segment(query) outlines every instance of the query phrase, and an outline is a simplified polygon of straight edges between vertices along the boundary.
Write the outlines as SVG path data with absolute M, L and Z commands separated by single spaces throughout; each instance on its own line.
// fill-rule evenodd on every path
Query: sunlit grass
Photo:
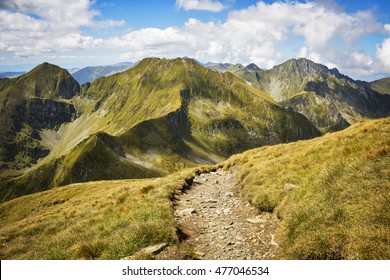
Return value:
M 390 118 L 359 123 L 341 132 L 326 135 L 320 138 L 288 144 L 266 147 L 249 151 L 231 158 L 221 165 L 226 169 L 233 167 L 238 171 L 237 178 L 242 189 L 242 195 L 261 211 L 275 212 L 282 221 L 277 232 L 282 251 L 281 258 L 301 259 L 390 259 L 390 251 Z M 283 187 L 288 183 L 297 187 L 287 190 Z
M 0 237 L 1 241 L 0 254 L 0 259 L 118 259 L 132 254 L 138 250 L 149 245 L 162 242 L 176 243 L 172 206 L 170 195 L 174 192 L 181 189 L 196 173 L 196 169 L 190 169 L 163 178 L 136 180 L 102 181 L 71 185 L 23 197 L 0 204 Z
M 297 259 L 390 259 L 390 159 L 390 118 L 359 123 L 343 131 L 307 141 L 264 147 L 236 155 L 217 166 L 227 169 L 232 168 L 237 171 L 237 177 L 243 198 L 249 201 L 261 211 L 274 212 L 281 221 L 277 230 L 276 240 L 280 246 L 278 258 Z M 71 185 L 19 198 L 0 204 L 0 259 L 118 259 L 132 254 L 147 246 L 162 242 L 177 243 L 171 196 L 190 181 L 200 169 L 188 169 L 162 178 L 134 180 L 102 181 Z M 201 167 L 204 171 L 212 167 Z

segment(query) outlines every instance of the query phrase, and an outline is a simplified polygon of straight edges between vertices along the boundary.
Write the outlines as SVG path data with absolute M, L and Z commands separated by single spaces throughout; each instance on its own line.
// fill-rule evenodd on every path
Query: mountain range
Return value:
M 27 73 L 24 71 L 20 71 L 18 72 L 0 72 L 0 78 L 14 78 L 21 75 Z
M 64 260 L 75 259 L 143 259 L 210 259 L 204 254 L 218 254 L 211 259 L 243 259 L 250 251 L 259 254 L 253 259 L 316 259 L 389 260 L 390 224 L 389 191 L 390 117 L 376 120 L 361 121 L 344 130 L 313 139 L 252 149 L 236 155 L 214 166 L 206 165 L 185 169 L 163 177 L 146 179 L 97 181 L 74 184 L 28 195 L 0 203 L 0 259 Z M 178 213 L 190 224 L 186 227 L 176 221 Z M 242 207 L 248 208 L 240 216 L 233 212 Z M 234 192 L 228 192 L 227 184 L 234 184 Z M 257 211 L 248 211 L 249 203 Z M 202 191 L 201 196 L 194 194 L 194 190 Z M 222 250 L 226 252 L 225 256 L 217 257 Z M 186 211 L 178 211 L 189 205 Z M 234 220 L 231 225 L 227 220 Z
M 362 119 L 384 117 L 390 114 L 389 82 L 385 79 L 370 83 L 355 81 L 337 71 L 306 59 L 290 60 L 269 70 L 263 70 L 253 64 L 246 66 L 209 64 L 210 69 L 189 58 L 166 59 L 146 58 L 130 69 L 81 85 L 67 71 L 57 66 L 45 63 L 14 79 L 0 79 L 0 126 L 3 132 L 0 136 L 0 200 L 5 201 L 20 196 L 72 183 L 101 180 L 156 177 L 199 164 L 212 164 L 222 161 L 230 156 L 252 148 L 313 138 L 326 132 L 342 129 Z
M 0 259 L 119 259 L 124 258 L 193 259 L 224 251 L 231 258 L 247 257 L 250 250 L 256 259 L 389 259 L 389 190 L 390 77 L 371 82 L 356 81 L 338 71 L 306 59 L 289 60 L 266 71 L 254 65 L 209 63 L 205 66 L 190 58 L 163 59 L 147 57 L 126 70 L 105 76 L 101 72 L 82 85 L 66 70 L 48 63 L 40 64 L 30 71 L 15 78 L 0 78 Z M 158 246 L 163 252 L 153 255 L 144 250 Z M 208 231 L 209 235 L 198 235 L 204 230 Z M 211 230 L 218 227 L 218 234 Z M 241 212 L 235 212 L 240 204 Z
M 98 66 L 91 66 L 80 69 L 75 69 L 72 71 L 68 70 L 78 83 L 81 85 L 87 82 L 91 82 L 96 79 L 102 77 L 107 76 L 130 69 L 134 64 L 135 63 L 127 62 L 121 62 L 123 63 L 112 64 L 114 65 Z
M 342 74 L 336 69 L 332 69 L 304 58 L 289 60 L 268 70 L 261 69 L 254 64 L 249 64 L 248 66 L 227 64 L 208 64 L 210 68 L 220 72 L 228 71 L 244 79 L 252 86 L 267 93 L 282 106 L 305 115 L 321 132 L 336 131 L 346 127 L 361 119 L 382 117 L 388 115 L 390 110 L 389 87 L 389 82 L 388 78 L 369 83 L 360 81 L 356 81 Z

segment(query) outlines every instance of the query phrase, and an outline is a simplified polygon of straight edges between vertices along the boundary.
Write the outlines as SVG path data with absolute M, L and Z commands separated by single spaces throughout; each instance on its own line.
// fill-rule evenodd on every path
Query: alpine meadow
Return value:
M 199 260 L 280 260 L 390 260 L 390 55 L 390 18 L 377 16 L 375 8 L 350 4 L 344 7 L 341 1 L 252 1 L 248 7 L 238 1 L 177 1 L 169 6 L 165 1 L 149 11 L 154 18 L 140 18 L 144 6 L 132 3 L 70 0 L 68 8 L 62 0 L 56 0 L 44 7 L 42 3 L 29 4 L 23 0 L 11 0 L 0 4 L 0 71 L 0 110 L 0 260 Z M 139 10 L 138 21 L 122 20 L 122 11 Z M 333 19 L 324 33 L 322 18 Z M 21 25 L 17 28 L 6 21 L 11 18 Z M 78 15 L 71 19 L 66 16 L 75 11 Z M 173 16 L 169 20 L 158 9 Z

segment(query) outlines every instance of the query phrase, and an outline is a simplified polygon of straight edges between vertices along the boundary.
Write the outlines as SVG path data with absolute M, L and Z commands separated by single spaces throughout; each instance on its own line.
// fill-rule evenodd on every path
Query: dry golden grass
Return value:
M 282 221 L 278 231 L 278 237 L 282 251 L 281 258 L 302 259 L 390 259 L 390 118 L 359 123 L 343 131 L 310 140 L 281 145 L 265 147 L 234 156 L 221 165 L 226 169 L 234 166 L 239 171 L 237 177 L 242 190 L 242 195 L 260 210 L 275 212 Z M 288 183 L 295 184 L 295 188 L 287 190 L 283 187 Z
M 343 131 L 311 140 L 260 148 L 236 155 L 217 166 L 225 168 L 233 168 L 238 171 L 237 178 L 242 189 L 242 195 L 260 210 L 276 213 L 281 220 L 276 238 L 281 248 L 279 258 L 296 259 L 390 259 L 390 118 L 359 123 Z M 103 181 L 71 185 L 19 198 L 0 204 L 0 259 L 118 259 L 132 254 L 149 245 L 162 242 L 176 243 L 176 238 L 171 197 L 172 193 L 183 187 L 201 169 L 206 170 L 212 167 L 203 167 L 196 169 L 189 169 L 161 178 L 137 180 Z M 296 186 L 288 190 L 284 189 L 287 182 Z
M 196 173 L 198 169 L 190 169 L 163 178 L 136 180 L 102 181 L 71 185 L 36 194 L 26 196 L 0 204 L 0 259 L 118 259 L 132 254 L 141 248 L 160 242 L 176 242 L 170 196 L 175 191 L 183 187 Z

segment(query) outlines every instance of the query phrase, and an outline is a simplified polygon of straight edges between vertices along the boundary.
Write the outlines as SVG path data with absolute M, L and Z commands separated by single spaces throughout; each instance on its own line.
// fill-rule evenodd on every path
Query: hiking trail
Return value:
M 222 259 L 237 259 L 241 260 L 252 259 L 274 259 L 278 245 L 274 239 L 274 233 L 278 222 L 276 217 L 269 213 L 260 213 L 247 202 L 241 199 L 234 175 L 231 171 L 223 171 L 219 169 L 214 172 L 203 173 L 195 177 L 191 187 L 176 198 L 174 215 L 176 221 L 186 238 L 181 242 L 180 247 L 192 251 L 192 258 L 213 260 Z M 159 255 L 158 259 L 179 259 L 183 257 L 180 253 L 180 249 L 170 246 Z

